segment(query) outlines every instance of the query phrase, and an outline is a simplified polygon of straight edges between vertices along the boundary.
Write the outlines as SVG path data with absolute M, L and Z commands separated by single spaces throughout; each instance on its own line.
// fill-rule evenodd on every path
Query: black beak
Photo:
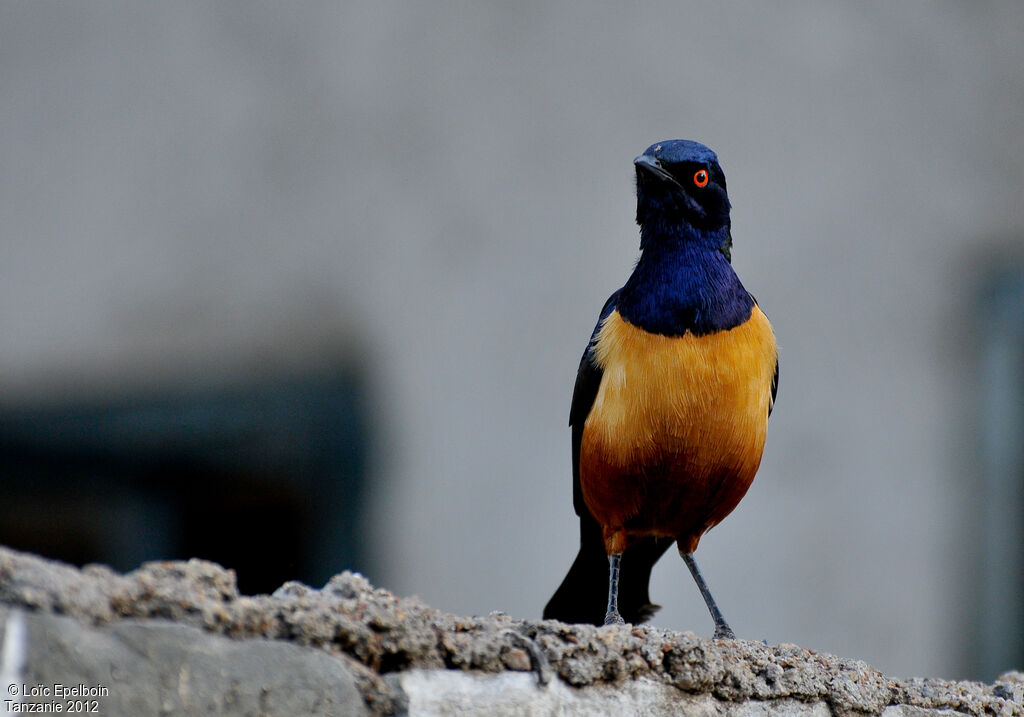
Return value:
M 637 169 L 637 175 L 639 180 L 645 175 L 677 186 L 681 186 L 674 176 L 665 170 L 659 160 L 646 154 L 635 157 L 634 163 Z

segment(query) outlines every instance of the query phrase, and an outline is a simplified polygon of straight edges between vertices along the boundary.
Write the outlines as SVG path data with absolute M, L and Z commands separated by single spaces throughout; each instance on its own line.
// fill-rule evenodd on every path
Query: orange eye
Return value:
M 709 180 L 708 172 L 704 169 L 700 169 L 694 174 L 693 179 L 696 186 L 702 188 L 706 186 Z

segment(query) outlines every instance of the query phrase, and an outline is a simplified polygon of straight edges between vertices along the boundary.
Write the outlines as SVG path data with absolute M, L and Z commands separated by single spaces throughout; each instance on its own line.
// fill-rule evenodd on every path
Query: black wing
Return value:
M 779 377 L 779 362 L 777 357 L 771 385 L 771 396 L 768 408 L 768 415 L 771 415 L 774 405 L 777 393 Z M 751 294 L 749 295 L 756 305 L 757 303 L 756 298 Z M 730 246 L 731 244 L 731 238 L 730 240 Z
M 580 516 L 591 517 L 584 503 L 581 492 L 579 470 L 580 449 L 584 425 L 598 393 L 604 370 L 597 365 L 594 349 L 602 323 L 615 308 L 620 291 L 616 291 L 606 301 L 580 362 L 574 387 L 569 416 L 569 423 L 571 430 L 573 488 L 573 500 L 575 512 Z
M 582 497 L 579 470 L 580 449 L 584 425 L 598 392 L 603 374 L 593 355 L 593 349 L 602 321 L 614 310 L 618 291 L 607 300 L 579 366 L 570 411 L 572 451 L 573 504 L 580 521 L 580 550 L 569 572 L 544 609 L 543 617 L 569 623 L 603 624 L 607 605 L 608 575 L 608 560 L 604 545 L 601 527 L 591 515 Z M 660 607 L 651 603 L 648 592 L 650 574 L 654 564 L 672 543 L 672 539 L 646 538 L 628 548 L 621 561 L 619 595 L 619 611 L 627 622 L 635 624 L 646 622 Z

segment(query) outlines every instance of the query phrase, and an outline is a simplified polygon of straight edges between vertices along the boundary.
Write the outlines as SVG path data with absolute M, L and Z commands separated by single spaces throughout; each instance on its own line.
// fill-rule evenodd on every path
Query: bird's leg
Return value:
M 609 554 L 609 581 L 608 604 L 604 624 L 607 625 L 623 625 L 625 622 L 618 609 L 619 572 L 622 553 Z
M 680 553 L 696 583 L 715 623 L 714 639 L 722 638 L 735 639 L 735 634 L 729 626 L 714 600 L 707 585 L 702 576 L 696 564 L 692 554 L 680 551 Z

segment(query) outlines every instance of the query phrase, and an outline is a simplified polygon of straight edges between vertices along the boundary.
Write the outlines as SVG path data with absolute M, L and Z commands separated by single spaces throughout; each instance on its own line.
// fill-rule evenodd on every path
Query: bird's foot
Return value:
M 723 623 L 718 625 L 717 624 L 714 634 L 713 639 L 726 639 L 735 640 L 736 638 L 735 633 L 727 624 Z
M 626 624 L 620 613 L 616 610 L 614 611 L 610 611 L 605 615 L 604 626 L 615 625 L 622 625 Z

